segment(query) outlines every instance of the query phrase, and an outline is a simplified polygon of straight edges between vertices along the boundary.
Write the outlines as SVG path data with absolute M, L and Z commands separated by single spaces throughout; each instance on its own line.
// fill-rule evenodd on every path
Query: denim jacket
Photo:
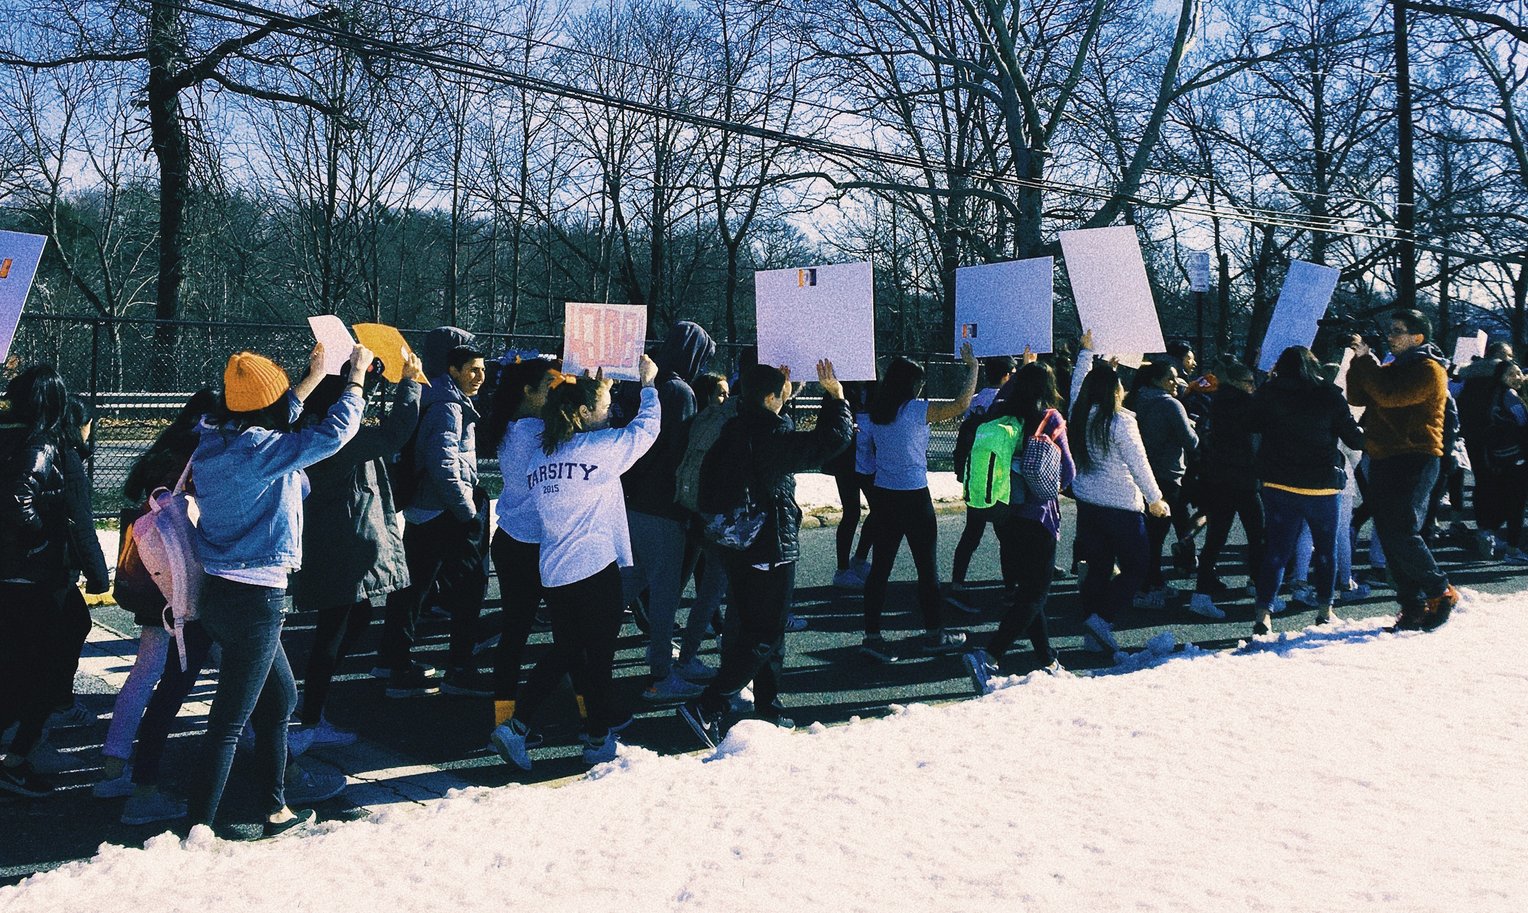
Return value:
M 302 502 L 307 486 L 303 469 L 338 452 L 359 428 L 364 404 L 359 392 L 350 386 L 319 424 L 288 433 L 261 428 L 235 429 L 203 423 L 198 427 L 201 439 L 192 457 L 192 477 L 200 515 L 194 545 L 203 565 L 208 572 L 278 568 L 295 569 L 302 565 Z M 301 412 L 301 402 L 289 391 L 288 402 L 294 421 Z

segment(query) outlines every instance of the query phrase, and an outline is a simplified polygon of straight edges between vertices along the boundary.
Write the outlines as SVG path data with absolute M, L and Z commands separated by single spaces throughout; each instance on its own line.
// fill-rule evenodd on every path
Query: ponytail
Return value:
M 597 407 L 601 391 L 609 387 L 608 383 L 590 378 L 571 375 L 562 375 L 562 379 L 551 388 L 542 411 L 542 418 L 545 427 L 542 433 L 542 449 L 549 457 L 562 445 L 572 440 L 575 434 L 585 430 L 581 409 L 586 408 L 592 411 Z

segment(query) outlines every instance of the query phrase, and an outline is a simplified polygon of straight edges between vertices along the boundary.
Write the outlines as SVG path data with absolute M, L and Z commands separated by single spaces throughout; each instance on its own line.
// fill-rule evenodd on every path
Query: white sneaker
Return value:
M 1305 582 L 1298 582 L 1291 585 L 1290 601 L 1314 608 L 1318 606 L 1315 586 Z
M 715 678 L 718 673 L 718 669 L 710 666 L 698 657 L 693 657 L 686 661 L 675 665 L 673 672 L 687 681 L 695 683 L 706 683 Z
M 1279 597 L 1275 597 L 1268 609 L 1269 614 L 1279 614 L 1289 609 L 1289 603 Z
M 512 719 L 493 729 L 490 740 L 495 750 L 506 762 L 526 771 L 531 771 L 532 762 L 526 742 L 528 730 L 524 724 Z
M 293 757 L 299 757 L 312 747 L 315 741 L 315 727 L 300 727 L 287 731 L 288 753 Z
M 871 570 L 871 561 L 867 559 L 852 559 L 850 568 L 862 581 L 867 580 Z
M 1207 618 L 1219 620 L 1226 618 L 1225 612 L 1216 606 L 1211 596 L 1204 593 L 1194 593 L 1191 597 L 1188 608 L 1191 612 Z
M 1104 652 L 1117 653 L 1121 649 L 1113 633 L 1112 625 L 1095 613 L 1089 616 L 1084 622 L 1084 626 L 1094 643 L 1102 649 L 1094 652 Z
M 331 799 L 343 792 L 347 785 L 346 777 L 339 772 L 309 770 L 294 763 L 290 763 L 287 768 L 284 787 L 286 803 L 290 806 L 308 806 Z

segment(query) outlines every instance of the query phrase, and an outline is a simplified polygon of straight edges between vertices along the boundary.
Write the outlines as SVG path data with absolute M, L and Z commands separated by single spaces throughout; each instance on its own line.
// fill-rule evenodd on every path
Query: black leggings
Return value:
M 74 704 L 73 686 L 81 652 L 92 626 L 90 611 L 79 589 L 70 585 L 58 593 L 58 605 L 49 621 L 48 671 L 45 688 L 50 710 L 66 709 Z
M 58 637 L 53 629 L 59 612 L 59 597 L 46 586 L 29 583 L 0 583 L 0 693 L 0 733 L 14 723 L 20 724 L 10 746 L 9 753 L 24 756 L 30 753 L 40 739 L 55 696 L 49 688 L 49 673 L 54 653 L 49 647 Z
M 849 568 L 855 533 L 860 520 L 860 492 L 865 492 L 868 502 L 873 477 L 856 473 L 847 473 L 834 476 L 842 508 L 842 517 L 836 532 L 837 560 L 837 570 L 844 570 Z M 862 561 L 870 554 L 872 544 L 874 512 L 867 510 L 858 549 L 853 550 L 853 558 Z
M 1171 510 L 1169 517 L 1158 518 L 1147 515 L 1145 522 L 1148 538 L 1148 561 L 1147 576 L 1143 584 L 1144 588 L 1157 589 L 1167 585 L 1162 570 L 1161 553 L 1169 532 L 1176 532 L 1179 541 L 1187 540 L 1183 549 L 1190 555 L 1194 550 L 1193 539 L 1188 535 L 1193 529 L 1187 500 L 1180 481 L 1158 480 L 1159 487 Z
M 363 599 L 353 604 L 319 609 L 314 638 L 305 668 L 300 719 L 303 726 L 316 726 L 322 718 L 332 678 L 340 663 L 371 624 L 373 616 L 373 605 L 369 599 Z
M 985 509 L 967 507 L 966 522 L 954 553 L 951 580 L 957 586 L 964 583 L 972 558 L 983 537 L 986 527 L 992 520 L 991 508 Z
M 796 568 L 794 561 L 764 570 L 752 566 L 735 551 L 725 557 L 728 580 L 734 595 L 728 613 L 738 619 L 736 634 L 726 637 L 718 674 L 702 695 L 701 702 L 709 712 L 720 712 L 725 708 L 728 695 L 735 693 L 752 680 L 756 716 L 774 721 L 780 714 L 779 686 L 783 661 L 783 642 L 785 622 L 792 600 Z
M 866 636 L 880 636 L 881 618 L 889 580 L 902 540 L 906 538 L 917 570 L 919 602 L 925 629 L 931 633 L 943 626 L 940 584 L 936 562 L 937 524 L 928 487 L 908 491 L 877 488 L 873 504 L 877 515 L 871 573 L 864 590 L 865 630 Z
M 495 659 L 494 680 L 494 700 L 499 701 L 515 700 L 518 691 L 521 668 L 536 614 L 543 597 L 539 566 L 539 544 L 520 542 L 501 529 L 494 531 L 491 547 L 492 561 L 498 578 L 502 607 L 501 613 L 502 627 Z
M 1206 481 L 1201 488 L 1204 509 L 1207 517 L 1206 539 L 1199 565 L 1196 592 L 1214 595 L 1219 557 L 1225 546 L 1234 520 L 1239 516 L 1247 539 L 1247 575 L 1254 583 L 1261 568 L 1265 525 L 1260 493 L 1256 488 L 1229 486 Z
M 987 652 L 998 661 L 1021 636 L 1031 640 L 1035 656 L 1041 664 L 1048 664 L 1056 657 L 1049 640 L 1045 608 L 1053 576 L 1057 542 L 1055 534 L 1038 521 L 1019 517 L 1013 517 L 993 524 L 1000 546 L 1004 581 L 1010 603 L 997 629 L 988 642 Z
M 571 667 L 577 674 L 574 679 L 581 682 L 588 713 L 587 731 L 592 739 L 603 739 L 610 727 L 626 717 L 616 709 L 613 682 L 613 662 L 624 612 L 621 575 L 614 562 L 593 575 L 565 586 L 545 587 L 544 594 L 553 621 L 553 636 L 558 645 L 570 652 Z

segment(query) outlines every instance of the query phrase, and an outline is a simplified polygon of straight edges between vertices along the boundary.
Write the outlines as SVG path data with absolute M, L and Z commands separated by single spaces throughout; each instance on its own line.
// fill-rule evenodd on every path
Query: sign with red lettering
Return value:
M 587 371 L 593 375 L 600 368 L 607 379 L 637 380 L 639 359 L 644 350 L 647 321 L 647 307 L 639 305 L 580 303 L 566 302 L 563 357 L 565 370 L 572 373 Z

